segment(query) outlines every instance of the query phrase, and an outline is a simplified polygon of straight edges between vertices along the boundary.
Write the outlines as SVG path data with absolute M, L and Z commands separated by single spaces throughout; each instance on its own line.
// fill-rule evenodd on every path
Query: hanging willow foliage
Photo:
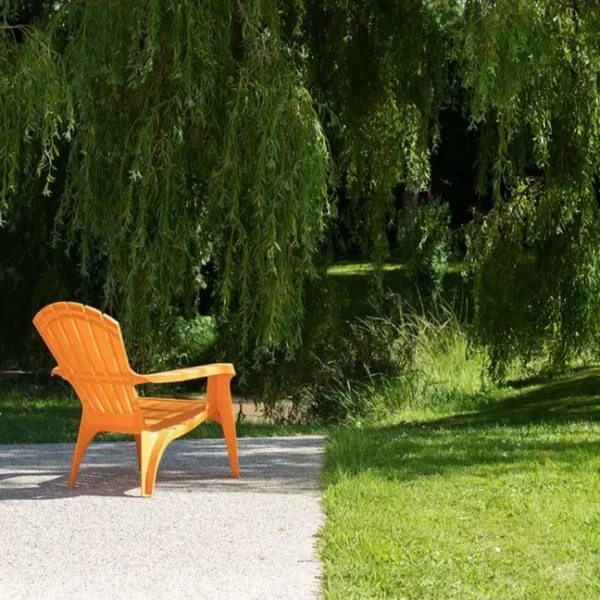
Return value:
M 55 244 L 66 244 L 80 254 L 81 273 L 103 278 L 105 306 L 116 309 L 143 358 L 157 319 L 184 298 L 193 298 L 202 282 L 202 264 L 214 260 L 219 273 L 218 298 L 221 321 L 235 332 L 242 349 L 295 344 L 302 315 L 302 279 L 314 274 L 313 253 L 322 238 L 329 207 L 327 192 L 329 162 L 327 145 L 308 92 L 282 40 L 281 18 L 275 2 L 168 0 L 92 0 L 84 2 L 58 2 L 47 5 L 32 25 L 11 25 L 10 15 L 20 7 L 4 4 L 5 23 L 0 32 L 0 214 L 5 218 L 29 205 L 22 182 L 36 175 L 45 181 L 44 193 L 57 195 Z M 62 189 L 52 189 L 58 178 Z
M 266 348 L 292 349 L 298 343 L 303 315 L 303 281 L 316 275 L 314 260 L 334 209 L 329 199 L 331 163 L 349 191 L 351 220 L 360 243 L 380 264 L 387 254 L 386 230 L 394 215 L 394 186 L 417 190 L 428 186 L 430 157 L 439 139 L 438 112 L 450 103 L 463 112 L 480 139 L 478 191 L 493 198 L 492 211 L 477 213 L 468 234 L 470 258 L 475 274 L 477 340 L 489 349 L 494 372 L 501 377 L 509 360 L 544 352 L 558 364 L 596 347 L 600 334 L 600 222 L 597 197 L 600 166 L 600 12 L 596 3 L 577 0 L 171 0 L 86 1 L 0 0 L 0 214 L 3 219 L 32 210 L 37 181 L 55 216 L 54 246 L 76 252 L 83 275 L 102 282 L 105 305 L 116 310 L 143 358 L 147 354 L 158 319 L 197 297 L 209 261 L 217 273 L 216 306 L 220 327 L 237 339 L 246 356 Z
M 336 164 L 345 174 L 345 182 L 351 203 L 345 219 L 360 244 L 378 264 L 388 257 L 387 228 L 395 219 L 394 187 L 401 185 L 414 192 L 427 187 L 430 173 L 430 155 L 438 140 L 438 113 L 447 96 L 449 33 L 459 15 L 459 3 L 454 0 L 379 2 L 371 0 L 326 0 L 307 3 L 307 23 L 304 33 L 305 42 L 311 52 L 309 80 L 316 97 L 334 112 L 336 117 L 329 127 Z
M 495 201 L 491 213 L 477 216 L 470 230 L 471 259 L 476 273 L 477 329 L 478 339 L 491 351 L 493 373 L 502 378 L 510 359 L 549 355 L 555 366 L 564 365 L 569 358 L 591 351 L 597 354 L 600 332 L 600 216 L 598 210 L 597 179 L 600 168 L 600 13 L 595 2 L 536 0 L 526 2 L 470 0 L 467 4 L 453 51 L 469 101 L 468 108 L 472 125 L 481 131 L 479 183 L 481 193 L 491 190 Z

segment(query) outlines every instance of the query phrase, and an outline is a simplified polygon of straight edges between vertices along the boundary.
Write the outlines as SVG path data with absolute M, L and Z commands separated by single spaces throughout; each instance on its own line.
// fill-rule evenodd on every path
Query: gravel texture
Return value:
M 83 460 L 76 489 L 67 491 L 66 484 L 73 446 L 69 444 L 0 446 L 0 596 L 1 600 L 138 599 L 315 599 L 319 593 L 320 568 L 316 548 L 316 535 L 322 523 L 319 482 L 324 440 L 315 436 L 281 438 L 240 439 L 239 444 L 242 479 L 231 479 L 223 440 L 177 440 L 168 447 L 160 465 L 154 498 L 141 498 L 134 443 L 92 443 Z

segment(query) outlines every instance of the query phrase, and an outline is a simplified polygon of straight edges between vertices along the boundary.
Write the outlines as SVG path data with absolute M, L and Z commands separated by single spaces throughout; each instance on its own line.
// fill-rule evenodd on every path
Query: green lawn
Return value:
M 340 430 L 328 439 L 324 504 L 327 518 L 320 545 L 325 566 L 324 590 L 326 599 L 381 598 L 428 600 L 441 599 L 558 599 L 598 600 L 600 593 L 600 371 L 588 369 L 551 383 L 526 382 L 497 396 L 473 413 L 407 421 L 379 427 Z

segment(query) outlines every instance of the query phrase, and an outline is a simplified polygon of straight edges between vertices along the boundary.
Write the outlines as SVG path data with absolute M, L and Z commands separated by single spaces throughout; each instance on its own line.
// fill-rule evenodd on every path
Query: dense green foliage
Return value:
M 76 252 L 83 276 L 101 278 L 104 305 L 115 307 L 142 350 L 149 345 L 149 336 L 172 307 L 194 298 L 203 281 L 203 264 L 212 259 L 218 272 L 218 311 L 243 348 L 293 342 L 302 311 L 302 279 L 314 273 L 313 256 L 323 232 L 328 206 L 326 192 L 328 159 L 326 143 L 310 97 L 282 42 L 281 19 L 276 6 L 269 2 L 240 5 L 226 1 L 205 3 L 154 0 L 124 3 L 104 1 L 50 4 L 32 26 L 3 26 L 0 57 L 2 215 L 8 219 L 32 209 L 31 197 L 39 175 L 41 191 L 55 207 L 54 243 L 66 245 Z
M 594 3 L 549 1 L 525 2 L 468 2 L 455 54 L 467 96 L 471 122 L 481 130 L 480 169 L 480 189 L 492 189 L 494 207 L 489 214 L 476 218 L 471 231 L 471 252 L 476 274 L 477 326 L 480 341 L 491 349 L 492 367 L 499 377 L 512 357 L 530 358 L 534 354 L 547 354 L 559 366 L 574 355 L 597 350 L 600 307 L 599 232 L 597 181 L 600 164 L 600 89 L 597 82 L 600 65 L 600 15 Z
M 323 0 L 155 0 L 60 2 L 4 0 L 0 4 L 0 214 L 7 224 L 1 236 L 0 285 L 22 296 L 21 315 L 5 319 L 0 331 L 16 338 L 40 304 L 67 295 L 101 304 L 117 313 L 138 359 L 156 359 L 161 342 L 180 317 L 201 311 L 215 313 L 219 340 L 231 358 L 245 364 L 287 360 L 300 345 L 308 309 L 332 300 L 310 301 L 322 275 L 326 242 L 340 230 L 381 268 L 397 232 L 397 197 L 416 194 L 431 187 L 431 158 L 444 138 L 468 124 L 477 148 L 479 202 L 461 199 L 460 213 L 476 213 L 466 235 L 476 302 L 475 339 L 488 350 L 493 374 L 501 378 L 512 360 L 546 357 L 559 367 L 573 358 L 597 354 L 600 319 L 600 234 L 597 193 L 600 153 L 599 107 L 600 17 L 595 3 L 560 0 L 405 0 L 398 2 Z M 444 242 L 431 234 L 446 217 L 433 215 L 416 248 L 430 253 L 415 275 L 426 272 L 434 296 L 439 286 Z M 40 277 L 43 293 L 19 279 L 24 272 Z M 26 249 L 37 232 L 40 253 Z M 439 126 L 453 121 L 454 129 Z

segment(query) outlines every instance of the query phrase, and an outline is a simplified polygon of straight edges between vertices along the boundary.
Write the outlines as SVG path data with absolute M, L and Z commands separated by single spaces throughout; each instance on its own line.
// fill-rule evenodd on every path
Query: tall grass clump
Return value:
M 453 306 L 440 300 L 436 301 L 428 311 L 419 310 L 413 306 L 404 304 L 396 297 L 396 317 L 378 317 L 364 320 L 362 325 L 372 327 L 376 325 L 390 327 L 390 319 L 399 338 L 394 342 L 405 349 L 405 356 L 411 357 L 394 376 L 372 373 L 366 381 L 346 381 L 344 387 L 335 391 L 332 397 L 349 422 L 381 422 L 410 411 L 441 413 L 471 409 L 482 400 L 483 393 L 490 384 L 487 374 L 485 356 L 483 352 L 472 347 L 469 338 L 469 326 Z
M 407 371 L 413 355 L 412 343 L 396 313 L 388 306 L 381 308 L 387 312 L 364 318 L 354 317 L 344 320 L 341 309 L 348 300 L 342 288 L 325 279 L 320 286 L 309 285 L 306 296 L 309 309 L 304 321 L 301 346 L 292 356 L 266 355 L 247 379 L 247 388 L 263 403 L 267 415 L 273 418 L 315 421 L 344 421 L 349 413 L 349 407 L 342 401 L 347 389 L 399 376 Z
M 437 410 L 457 410 L 471 408 L 474 402 L 479 400 L 484 389 L 490 385 L 485 354 L 479 349 L 472 346 L 469 334 L 469 326 L 451 305 L 438 300 L 429 312 L 422 314 L 411 312 L 408 316 L 415 345 L 415 355 L 412 367 L 413 383 L 410 401 L 410 407 Z
M 423 305 L 409 304 L 397 295 L 391 294 L 381 300 L 368 317 L 340 318 L 341 291 L 334 286 L 328 291 L 319 290 L 313 298 L 314 306 L 306 322 L 301 349 L 290 359 L 273 357 L 258 366 L 248 386 L 264 404 L 267 414 L 273 418 L 312 421 L 347 422 L 382 421 L 408 410 L 446 411 L 466 408 L 476 401 L 487 384 L 484 355 L 470 347 L 468 325 L 460 312 L 448 303 L 438 299 L 426 310 Z

